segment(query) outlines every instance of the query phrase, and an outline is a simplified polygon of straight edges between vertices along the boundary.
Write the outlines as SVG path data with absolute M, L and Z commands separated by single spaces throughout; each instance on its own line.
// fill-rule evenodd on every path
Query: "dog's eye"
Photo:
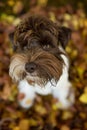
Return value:
M 36 47 L 40 44 L 36 41 L 33 41 L 31 45 L 33 46 L 31 47 Z
M 28 42 L 28 49 L 34 48 L 40 46 L 39 42 L 35 41 L 30 41 L 32 42 Z
M 26 51 L 28 49 L 27 46 L 24 46 L 24 50 Z

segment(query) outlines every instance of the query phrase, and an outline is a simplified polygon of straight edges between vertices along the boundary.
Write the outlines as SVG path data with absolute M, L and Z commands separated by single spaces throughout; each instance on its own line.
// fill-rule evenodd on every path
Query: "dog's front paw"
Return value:
M 19 103 L 20 106 L 27 109 L 31 107 L 33 104 L 33 99 L 29 98 L 26 94 L 27 93 L 19 93 L 17 99 Z
M 35 94 L 34 88 L 30 85 L 28 84 L 26 80 L 22 80 L 22 82 L 21 80 L 18 86 L 19 93 L 18 94 L 18 99 L 17 97 L 19 105 L 24 108 L 28 109 L 29 108 L 33 105 L 34 101 L 36 95 Z

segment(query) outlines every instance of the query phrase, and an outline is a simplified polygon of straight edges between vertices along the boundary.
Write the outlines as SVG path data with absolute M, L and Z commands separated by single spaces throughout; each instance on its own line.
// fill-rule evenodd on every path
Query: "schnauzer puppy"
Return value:
M 54 98 L 58 100 L 56 104 L 60 108 L 61 108 L 65 109 L 70 107 L 74 102 L 74 94 L 71 83 L 70 83 L 68 79 L 68 75 L 69 63 L 67 55 L 65 51 L 65 48 L 67 44 L 69 39 L 70 39 L 71 31 L 69 28 L 63 27 L 58 26 L 58 24 L 53 22 L 46 18 L 41 16 L 37 16 L 33 15 L 35 16 L 29 16 L 20 23 L 16 28 L 15 32 L 12 34 L 10 36 L 13 42 L 14 50 L 14 54 L 12 57 L 9 70 L 9 73 L 11 77 L 18 85 L 19 92 L 18 99 L 20 105 L 25 108 L 29 108 L 33 105 L 36 94 L 46 95 L 48 94 L 52 94 Z

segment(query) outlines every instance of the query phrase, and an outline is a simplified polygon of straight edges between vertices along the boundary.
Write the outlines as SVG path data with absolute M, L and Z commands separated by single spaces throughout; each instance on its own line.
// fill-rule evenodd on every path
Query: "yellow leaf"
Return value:
M 73 116 L 71 112 L 66 110 L 67 111 L 64 111 L 62 115 L 62 119 L 65 120 L 72 118 L 72 116 Z
M 72 51 L 72 50 L 68 45 L 66 48 L 67 53 L 71 53 Z
M 9 6 L 12 6 L 16 3 L 12 0 L 8 0 L 8 2 L 7 2 Z
M 37 112 L 41 115 L 43 115 L 47 113 L 47 111 L 43 106 L 39 105 L 37 106 L 35 107 L 37 108 L 35 108 Z
M 53 21 L 56 21 L 56 18 L 54 13 L 53 12 L 49 12 L 50 19 Z
M 70 130 L 70 129 L 67 125 L 63 125 L 60 130 Z
M 14 6 L 13 8 L 13 12 L 16 14 L 21 12 L 22 10 L 24 5 L 23 4 L 21 1 L 17 1 Z
M 20 130 L 29 130 L 29 120 L 28 119 L 24 119 L 20 121 L 19 126 Z
M 84 22 L 84 26 L 87 27 L 87 19 L 85 19 Z
M 87 105 L 87 93 L 83 93 L 79 98 L 79 99 L 82 103 L 86 103 Z
M 14 19 L 14 16 L 10 15 L 7 15 L 7 19 L 6 19 L 8 23 L 13 23 Z
M 61 102 L 58 102 L 55 104 L 57 108 L 62 108 L 63 107 Z
M 77 71 L 80 77 L 82 77 L 84 72 L 84 68 L 80 67 L 77 67 Z
M 71 19 L 71 15 L 67 14 L 65 14 L 64 17 L 65 20 L 70 21 Z
M 78 23 L 79 21 L 79 26 L 82 27 L 84 27 L 84 19 L 83 18 L 79 19 Z
M 77 31 L 79 25 L 77 16 L 73 16 L 72 20 L 72 24 Z
M 56 126 L 57 123 L 56 118 L 56 112 L 54 111 L 52 112 L 51 112 L 48 118 L 49 122 L 54 126 Z
M 17 126 L 12 129 L 14 130 L 19 130 L 21 129 Z
M 32 127 L 33 126 L 37 126 L 37 120 L 36 120 L 32 118 L 30 119 L 29 120 L 29 121 Z
M 87 85 L 84 89 L 84 92 L 87 93 Z
M 80 114 L 79 114 L 82 119 L 86 119 L 86 115 L 85 112 L 80 112 Z
M 56 104 L 53 104 L 52 107 L 53 110 L 57 110 L 58 108 Z
M 46 6 L 48 1 L 49 0 L 38 0 L 37 2 L 39 6 Z

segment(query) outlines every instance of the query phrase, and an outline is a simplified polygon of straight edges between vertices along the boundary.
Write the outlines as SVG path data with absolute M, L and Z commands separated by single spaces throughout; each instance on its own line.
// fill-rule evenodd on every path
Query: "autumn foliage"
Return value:
M 1 13 L 0 22 L 0 130 L 87 130 L 87 18 L 85 13 L 82 8 L 75 10 L 74 10 L 72 6 L 68 5 L 62 7 L 56 8 L 58 7 L 46 7 L 46 2 L 45 4 L 43 0 L 44 7 L 42 7 L 42 5 L 39 1 L 39 5 L 35 5 L 35 7 L 31 1 L 31 3 L 30 7 L 27 13 L 39 14 L 39 13 L 48 17 L 52 20 L 54 21 L 58 21 L 61 25 L 72 28 L 72 36 L 71 40 L 66 48 L 66 50 L 69 56 L 70 60 L 70 79 L 73 85 L 75 92 L 75 103 L 71 109 L 69 110 L 58 110 L 55 105 L 55 100 L 51 95 L 45 96 L 43 96 L 37 95 L 35 102 L 35 105 L 29 110 L 25 110 L 19 107 L 19 106 L 16 99 L 18 91 L 17 92 L 17 87 L 12 81 L 9 76 L 9 67 L 10 59 L 13 54 L 12 44 L 9 39 L 9 33 L 13 31 L 15 27 L 26 14 L 25 7 L 23 3 L 24 2 L 19 1 L 15 7 L 15 3 L 12 3 L 12 0 L 8 0 L 9 3 L 12 9 L 13 6 L 14 15 L 12 14 L 7 13 L 3 12 Z M 3 3 L 0 2 L 0 6 L 4 6 Z

